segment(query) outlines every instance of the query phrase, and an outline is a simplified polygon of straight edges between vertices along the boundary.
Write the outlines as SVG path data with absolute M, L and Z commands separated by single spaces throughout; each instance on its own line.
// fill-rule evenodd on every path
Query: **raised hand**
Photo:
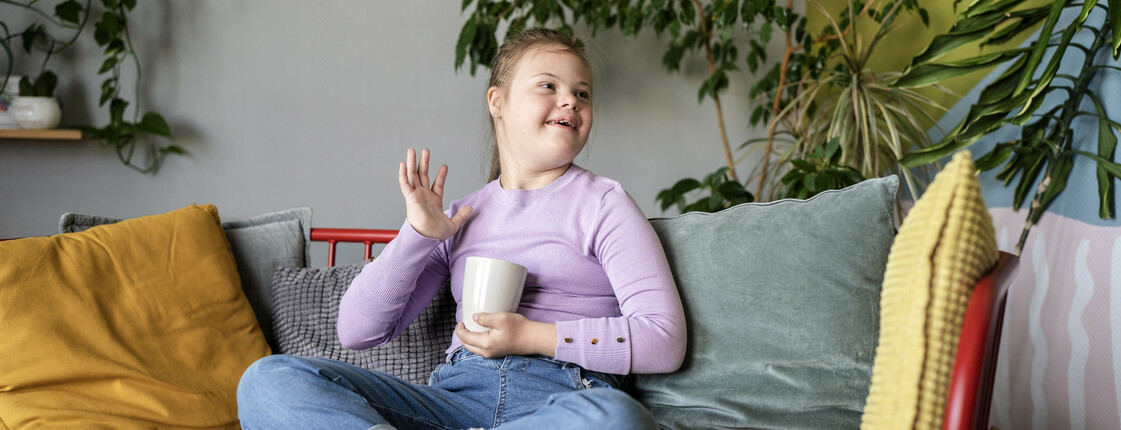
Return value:
M 453 217 L 448 217 L 444 212 L 442 204 L 444 184 L 448 169 L 446 165 L 441 166 L 431 184 L 428 172 L 430 152 L 426 149 L 422 150 L 419 163 L 415 152 L 411 147 L 407 152 L 406 162 L 400 163 L 399 172 L 399 184 L 406 203 L 407 219 L 412 228 L 423 236 L 439 240 L 444 240 L 456 233 L 467 219 L 472 210 L 471 206 L 463 206 Z

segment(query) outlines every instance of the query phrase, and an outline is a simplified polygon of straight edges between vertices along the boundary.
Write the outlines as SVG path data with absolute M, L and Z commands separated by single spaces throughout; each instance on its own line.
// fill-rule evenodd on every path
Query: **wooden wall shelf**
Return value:
M 18 129 L 0 129 L 0 139 L 47 140 L 81 140 L 85 137 L 81 130 L 71 129 L 58 129 L 40 130 Z

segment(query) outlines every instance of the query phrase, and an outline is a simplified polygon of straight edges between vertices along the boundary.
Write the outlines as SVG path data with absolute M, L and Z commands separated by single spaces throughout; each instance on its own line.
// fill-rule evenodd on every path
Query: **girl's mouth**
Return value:
M 575 124 L 568 120 L 562 119 L 557 120 L 551 120 L 546 122 L 547 124 L 554 125 L 558 125 L 570 128 L 574 130 L 576 129 Z

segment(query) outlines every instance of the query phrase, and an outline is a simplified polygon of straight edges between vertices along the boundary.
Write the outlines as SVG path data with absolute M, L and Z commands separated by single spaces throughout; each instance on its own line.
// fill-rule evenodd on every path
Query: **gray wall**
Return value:
M 143 61 L 144 109 L 163 113 L 188 156 L 170 156 L 156 175 L 142 175 L 123 166 L 112 151 L 92 142 L 0 140 L 0 238 L 56 234 L 58 216 L 71 211 L 125 217 L 159 213 L 194 203 L 214 203 L 225 221 L 298 206 L 313 207 L 315 227 L 398 228 L 405 212 L 396 182 L 396 168 L 408 147 L 431 148 L 434 162 L 450 165 L 446 197 L 448 202 L 482 186 L 485 178 L 484 68 L 477 77 L 453 70 L 454 46 L 462 21 L 458 2 L 294 1 L 142 1 L 132 15 L 133 37 Z M 649 217 L 663 215 L 654 202 L 657 191 L 684 177 L 698 177 L 723 164 L 713 104 L 697 102 L 696 91 L 707 70 L 700 58 L 688 63 L 682 73 L 667 74 L 660 63 L 664 44 L 650 32 L 627 40 L 611 29 L 588 43 L 598 61 L 596 123 L 589 146 L 576 163 L 622 182 Z M 49 67 L 59 73 L 65 123 L 104 122 L 107 116 L 95 106 L 103 76 L 97 76 L 98 51 L 88 34 L 82 44 L 51 60 Z M 757 134 L 747 127 L 749 78 L 735 76 L 724 106 L 732 142 L 741 142 Z M 11 28 L 21 29 L 18 9 L 0 4 L 0 10 Z M 17 72 L 35 71 L 34 58 L 16 63 Z M 324 252 L 316 252 L 314 265 L 323 265 Z M 127 67 L 125 81 L 135 77 Z

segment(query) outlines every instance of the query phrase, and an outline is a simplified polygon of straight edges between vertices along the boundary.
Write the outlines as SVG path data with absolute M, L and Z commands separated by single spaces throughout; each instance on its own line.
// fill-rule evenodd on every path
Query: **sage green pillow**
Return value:
M 665 248 L 685 309 L 688 327 L 688 350 L 682 369 L 670 374 L 636 376 L 635 396 L 651 410 L 661 427 L 675 429 L 772 428 L 813 428 L 828 429 L 859 428 L 864 403 L 868 394 L 878 330 L 880 288 L 894 231 L 892 210 L 899 180 L 893 176 L 868 180 L 842 190 L 824 192 L 808 200 L 784 200 L 761 204 L 742 204 L 714 214 L 689 213 L 673 218 L 650 220 Z

